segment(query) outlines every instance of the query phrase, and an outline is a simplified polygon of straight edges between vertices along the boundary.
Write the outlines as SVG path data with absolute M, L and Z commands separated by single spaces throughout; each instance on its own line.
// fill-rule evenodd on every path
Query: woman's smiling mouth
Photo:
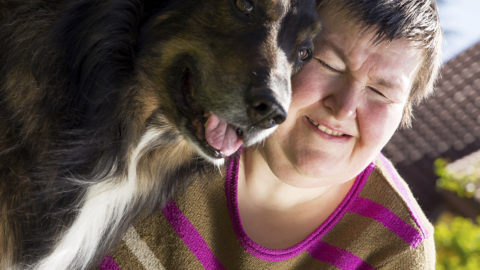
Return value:
M 336 137 L 349 137 L 349 135 L 343 133 L 338 131 L 333 130 L 328 127 L 321 124 L 313 120 L 307 116 L 304 117 L 314 126 L 318 128 L 317 129 L 328 135 Z

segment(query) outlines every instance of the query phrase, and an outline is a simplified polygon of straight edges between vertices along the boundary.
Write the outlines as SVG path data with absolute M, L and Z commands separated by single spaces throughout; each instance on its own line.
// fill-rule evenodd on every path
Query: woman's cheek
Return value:
M 359 117 L 360 131 L 366 135 L 364 139 L 373 140 L 377 141 L 380 143 L 386 143 L 391 137 L 395 131 L 398 127 L 400 123 L 402 115 L 402 106 L 395 104 L 382 104 L 369 102 L 357 116 Z

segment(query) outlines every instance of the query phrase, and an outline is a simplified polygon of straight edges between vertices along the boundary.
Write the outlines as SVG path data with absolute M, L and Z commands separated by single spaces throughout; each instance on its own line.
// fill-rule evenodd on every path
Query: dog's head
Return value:
M 276 126 L 285 120 L 290 102 L 291 90 L 290 78 L 311 58 L 313 47 L 313 39 L 319 28 L 314 0 L 181 0 L 161 8 L 158 12 L 152 14 L 149 20 L 142 29 L 139 51 L 148 80 L 160 91 L 161 100 L 166 101 L 163 112 L 203 156 L 214 162 L 221 162 L 224 156 L 231 154 L 239 148 L 242 143 L 247 146 L 257 143 L 273 132 Z

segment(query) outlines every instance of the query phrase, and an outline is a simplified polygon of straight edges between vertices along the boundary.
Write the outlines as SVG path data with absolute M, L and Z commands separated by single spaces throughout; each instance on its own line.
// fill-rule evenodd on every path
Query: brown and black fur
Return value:
M 214 169 L 210 162 L 221 164 L 222 154 L 206 144 L 202 134 L 206 113 L 212 112 L 227 120 L 243 137 L 245 145 L 256 143 L 270 133 L 274 125 L 282 121 L 290 100 L 290 78 L 308 58 L 299 57 L 299 51 L 312 51 L 312 40 L 318 29 L 314 0 L 252 0 L 253 13 L 246 14 L 237 9 L 235 0 L 182 0 L 160 1 L 120 0 L 73 0 L 69 1 L 37 0 L 22 1 L 0 0 L 0 269 L 85 269 L 97 261 L 117 240 L 140 211 L 160 207 L 198 173 Z M 107 214 L 101 227 L 89 228 L 91 232 L 101 231 L 95 241 L 80 238 L 78 243 L 68 240 L 69 230 L 84 229 L 75 221 L 104 216 L 91 210 L 99 208 Z M 266 96 L 278 107 L 276 114 L 255 111 L 257 103 Z M 49 256 L 61 250 L 62 240 L 79 246 L 77 253 L 63 256 Z M 281 54 L 287 61 L 278 69 Z M 53 265 L 57 257 L 66 260 Z

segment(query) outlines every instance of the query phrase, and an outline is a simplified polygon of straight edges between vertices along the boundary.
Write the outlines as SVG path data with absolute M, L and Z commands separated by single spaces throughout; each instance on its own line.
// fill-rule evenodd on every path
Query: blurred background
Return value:
M 435 226 L 435 238 L 437 249 L 437 269 L 472 270 L 480 270 L 480 90 L 480 0 L 437 0 L 442 27 L 445 35 L 444 50 L 444 60 L 441 79 L 437 83 L 435 95 L 414 109 L 415 118 L 411 129 L 400 129 L 383 151 L 386 156 L 390 158 L 409 185 L 428 217 Z

